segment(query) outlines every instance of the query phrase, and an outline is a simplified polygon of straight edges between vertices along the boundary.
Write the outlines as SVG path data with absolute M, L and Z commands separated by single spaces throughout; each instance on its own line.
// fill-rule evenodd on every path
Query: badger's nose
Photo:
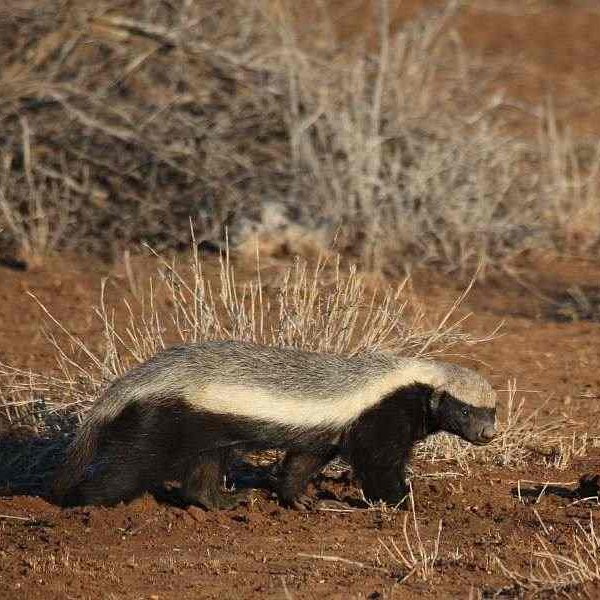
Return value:
M 487 425 L 481 430 L 480 435 L 481 440 L 487 442 L 491 441 L 496 437 L 497 433 L 495 425 Z

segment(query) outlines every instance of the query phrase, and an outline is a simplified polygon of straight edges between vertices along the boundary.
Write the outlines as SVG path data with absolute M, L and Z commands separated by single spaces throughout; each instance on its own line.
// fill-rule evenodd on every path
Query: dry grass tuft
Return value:
M 438 559 L 440 541 L 442 529 L 442 520 L 438 522 L 437 536 L 434 540 L 424 541 L 421 534 L 416 514 L 412 487 L 410 487 L 410 514 L 404 514 L 402 533 L 403 533 L 403 549 L 401 549 L 394 539 L 390 538 L 386 541 L 379 539 L 380 545 L 392 563 L 408 571 L 400 578 L 399 583 L 403 583 L 414 575 L 424 581 L 430 581 L 434 575 L 436 563 Z
M 536 595 L 541 595 L 545 593 L 563 594 L 568 597 L 568 593 L 575 590 L 588 583 L 595 583 L 600 581 L 600 538 L 596 532 L 594 521 L 591 512 L 587 524 L 583 525 L 579 520 L 575 520 L 575 529 L 566 549 L 561 540 L 552 539 L 542 521 L 545 535 L 536 534 L 536 547 L 532 553 L 531 565 L 529 573 L 520 573 L 506 567 L 500 559 L 495 559 L 502 573 L 512 581 L 517 589 Z

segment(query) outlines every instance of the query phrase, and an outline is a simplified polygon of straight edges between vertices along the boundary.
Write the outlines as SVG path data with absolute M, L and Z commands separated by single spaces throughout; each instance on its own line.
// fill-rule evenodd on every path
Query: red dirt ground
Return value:
M 502 389 L 514 377 L 532 409 L 551 396 L 551 408 L 570 414 L 591 437 L 586 455 L 575 459 L 565 471 L 525 463 L 521 469 L 475 466 L 469 476 L 436 478 L 435 472 L 453 470 L 452 464 L 415 464 L 416 513 L 424 540 L 434 540 L 440 518 L 442 525 L 439 560 L 431 578 L 423 582 L 415 573 L 402 583 L 409 570 L 389 557 L 379 542 L 394 539 L 402 549 L 403 513 L 375 510 L 336 511 L 322 510 L 306 515 L 280 508 L 262 492 L 251 506 L 215 513 L 177 508 L 147 497 L 117 508 L 62 509 L 34 497 L 0 497 L 0 598 L 290 598 L 340 598 L 485 597 L 518 595 L 509 579 L 501 574 L 494 561 L 497 556 L 512 570 L 527 572 L 535 537 L 542 530 L 533 508 L 543 520 L 557 549 L 568 547 L 575 517 L 585 522 L 591 508 L 596 523 L 600 514 L 597 505 L 586 503 L 571 505 L 572 499 L 564 496 L 583 473 L 600 473 L 600 352 L 600 321 L 556 321 L 549 300 L 575 285 L 600 287 L 600 264 L 566 259 L 530 263 L 518 279 L 497 276 L 477 285 L 462 308 L 475 314 L 468 321 L 470 331 L 483 334 L 504 318 L 504 336 L 474 348 L 473 357 L 488 364 L 480 368 Z M 101 335 L 88 318 L 89 306 L 97 302 L 101 277 L 112 274 L 116 293 L 127 288 L 119 266 L 111 268 L 91 260 L 60 257 L 22 274 L 2 269 L 0 280 L 1 360 L 48 369 L 51 356 L 39 331 L 40 313 L 24 292 L 31 290 L 56 314 L 87 340 Z M 431 315 L 447 306 L 461 289 L 458 283 L 450 284 L 439 274 L 423 271 L 415 275 L 415 293 L 427 304 Z M 545 493 L 537 505 L 521 504 L 512 491 L 518 479 L 569 484 Z M 344 484 L 324 480 L 320 489 L 336 490 L 344 499 Z M 540 493 L 534 484 L 522 483 L 522 495 Z M 600 594 L 600 587 L 588 587 L 588 594 Z

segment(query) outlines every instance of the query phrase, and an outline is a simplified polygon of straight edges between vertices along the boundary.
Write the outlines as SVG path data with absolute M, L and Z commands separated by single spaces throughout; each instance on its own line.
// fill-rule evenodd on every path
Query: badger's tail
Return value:
M 65 462 L 59 467 L 53 478 L 51 489 L 52 496 L 59 503 L 68 503 L 74 489 L 84 480 L 87 469 L 92 462 L 97 450 L 102 429 L 107 422 L 97 413 L 91 413 L 85 420 L 79 428 L 66 450 Z
M 175 348 L 172 353 L 165 352 L 146 362 L 135 367 L 122 377 L 112 382 L 99 400 L 91 408 L 67 449 L 65 460 L 54 476 L 51 486 L 51 494 L 56 501 L 63 504 L 73 502 L 77 487 L 86 479 L 86 472 L 95 459 L 100 443 L 108 425 L 117 420 L 126 407 L 136 403 L 152 405 L 152 399 L 174 397 L 180 397 L 184 394 L 181 382 L 186 380 L 187 371 L 170 355 L 177 353 Z
M 65 460 L 54 475 L 51 487 L 52 498 L 61 504 L 70 503 L 74 500 L 73 493 L 86 476 L 86 471 L 93 462 L 98 450 L 100 439 L 106 427 L 118 417 L 126 406 L 139 399 L 138 389 L 145 386 L 136 386 L 127 375 L 114 381 L 92 407 L 85 417 L 66 450 Z

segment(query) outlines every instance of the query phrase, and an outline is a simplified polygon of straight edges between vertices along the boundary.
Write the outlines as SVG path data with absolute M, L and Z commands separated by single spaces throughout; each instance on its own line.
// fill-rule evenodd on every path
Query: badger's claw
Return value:
M 316 506 L 317 500 L 305 494 L 301 494 L 290 498 L 283 497 L 279 496 L 279 504 L 284 507 L 296 510 L 302 512 L 311 512 Z
M 314 510 L 316 506 L 317 502 L 315 499 L 307 495 L 300 495 L 293 499 L 290 504 L 290 507 L 302 512 L 310 512 Z

